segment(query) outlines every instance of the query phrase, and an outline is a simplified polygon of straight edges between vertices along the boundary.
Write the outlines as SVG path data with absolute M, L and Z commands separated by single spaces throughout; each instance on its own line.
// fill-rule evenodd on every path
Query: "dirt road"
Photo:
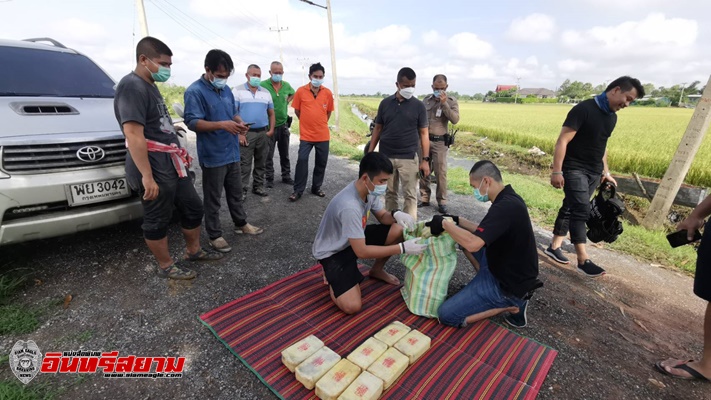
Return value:
M 275 396 L 197 320 L 198 315 L 312 265 L 311 243 L 328 200 L 357 175 L 357 164 L 332 156 L 327 169 L 326 199 L 306 194 L 297 204 L 286 201 L 292 188 L 278 182 L 266 200 L 249 194 L 246 205 L 250 223 L 266 228 L 264 234 L 255 238 L 237 234 L 226 228 L 225 238 L 233 244 L 234 251 L 221 261 L 196 267 L 200 275 L 190 283 L 174 283 L 155 277 L 153 263 L 143 242 L 139 222 L 73 236 L 0 248 L 0 267 L 10 268 L 30 268 L 35 285 L 23 289 L 14 300 L 16 304 L 41 305 L 47 310 L 36 333 L 0 337 L 0 354 L 6 354 L 17 340 L 35 339 L 42 352 L 75 350 L 118 351 L 123 355 L 159 356 L 164 355 L 188 357 L 184 377 L 177 380 L 108 380 L 97 374 L 79 378 L 75 375 L 54 376 L 40 375 L 30 385 L 48 383 L 55 387 L 64 386 L 59 398 L 75 399 L 152 398 L 189 399 L 269 399 Z M 540 399 L 711 399 L 711 385 L 666 378 L 652 369 L 653 361 L 671 356 L 691 358 L 701 353 L 703 302 L 691 294 L 692 280 L 687 276 L 602 249 L 591 249 L 593 258 L 608 269 L 608 276 L 593 281 L 568 268 L 550 264 L 545 256 L 541 257 L 541 279 L 546 283 L 530 304 L 529 327 L 518 332 L 560 351 L 540 394 Z M 450 211 L 479 221 L 486 211 L 472 196 L 451 195 Z M 473 270 L 460 253 L 460 265 L 449 287 L 455 292 L 472 278 Z M 173 227 L 169 237 L 174 256 L 182 251 L 178 228 Z M 536 229 L 541 249 L 549 242 L 549 232 Z M 403 266 L 397 261 L 391 261 L 388 268 L 402 278 Z M 0 370 L 0 380 L 15 380 L 5 363 Z M 435 209 L 421 210 L 420 219 L 430 218 Z M 230 228 L 229 218 L 223 206 L 223 227 Z M 67 293 L 73 295 L 67 309 L 61 305 Z M 295 159 L 297 139 L 292 139 L 292 163 Z

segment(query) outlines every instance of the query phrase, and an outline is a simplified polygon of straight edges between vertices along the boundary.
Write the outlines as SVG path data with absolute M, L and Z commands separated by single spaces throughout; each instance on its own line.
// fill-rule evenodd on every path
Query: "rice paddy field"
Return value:
M 634 172 L 647 177 L 662 178 L 675 152 L 693 113 L 691 109 L 644 107 L 630 107 L 619 112 L 617 126 L 608 143 L 608 159 L 611 169 L 618 173 L 630 173 Z M 461 120 L 456 127 L 461 131 L 473 132 L 497 142 L 516 145 L 527 148 L 537 146 L 547 153 L 552 154 L 559 132 L 571 105 L 543 104 L 529 104 L 523 105 L 474 102 L 460 102 Z M 707 134 L 685 180 L 688 184 L 711 187 L 711 136 Z M 376 98 L 355 98 L 349 100 L 363 106 L 364 111 L 376 111 L 380 100 Z

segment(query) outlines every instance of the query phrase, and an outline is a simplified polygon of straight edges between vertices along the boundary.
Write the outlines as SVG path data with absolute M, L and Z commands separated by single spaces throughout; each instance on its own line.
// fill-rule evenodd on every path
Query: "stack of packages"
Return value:
M 431 339 L 417 330 L 413 330 L 396 320 L 360 345 L 344 359 L 323 344 L 321 340 L 311 335 L 282 351 L 282 362 L 291 372 L 295 372 L 297 380 L 310 390 L 316 388 L 316 396 L 323 400 L 365 400 L 378 399 L 384 390 L 388 389 L 404 373 L 408 366 L 414 364 L 430 347 Z

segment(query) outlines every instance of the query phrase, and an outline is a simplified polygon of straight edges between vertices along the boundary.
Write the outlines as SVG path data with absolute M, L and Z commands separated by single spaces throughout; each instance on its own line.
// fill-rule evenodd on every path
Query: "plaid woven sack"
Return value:
M 428 247 L 421 255 L 401 255 L 401 262 L 406 266 L 405 282 L 401 292 L 408 309 L 414 314 L 426 317 L 436 318 L 438 309 L 445 300 L 447 295 L 449 282 L 456 267 L 457 260 L 456 243 L 446 232 L 436 237 L 432 236 L 424 240 Z M 429 228 L 425 227 L 425 222 L 418 222 L 413 229 L 404 231 L 405 240 L 429 235 Z

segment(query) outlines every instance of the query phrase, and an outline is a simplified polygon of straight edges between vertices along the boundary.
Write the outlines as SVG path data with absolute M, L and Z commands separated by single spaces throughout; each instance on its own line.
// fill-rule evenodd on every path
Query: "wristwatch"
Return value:
M 427 161 L 427 162 L 431 161 L 431 157 L 427 156 L 428 157 L 423 157 L 423 161 Z

